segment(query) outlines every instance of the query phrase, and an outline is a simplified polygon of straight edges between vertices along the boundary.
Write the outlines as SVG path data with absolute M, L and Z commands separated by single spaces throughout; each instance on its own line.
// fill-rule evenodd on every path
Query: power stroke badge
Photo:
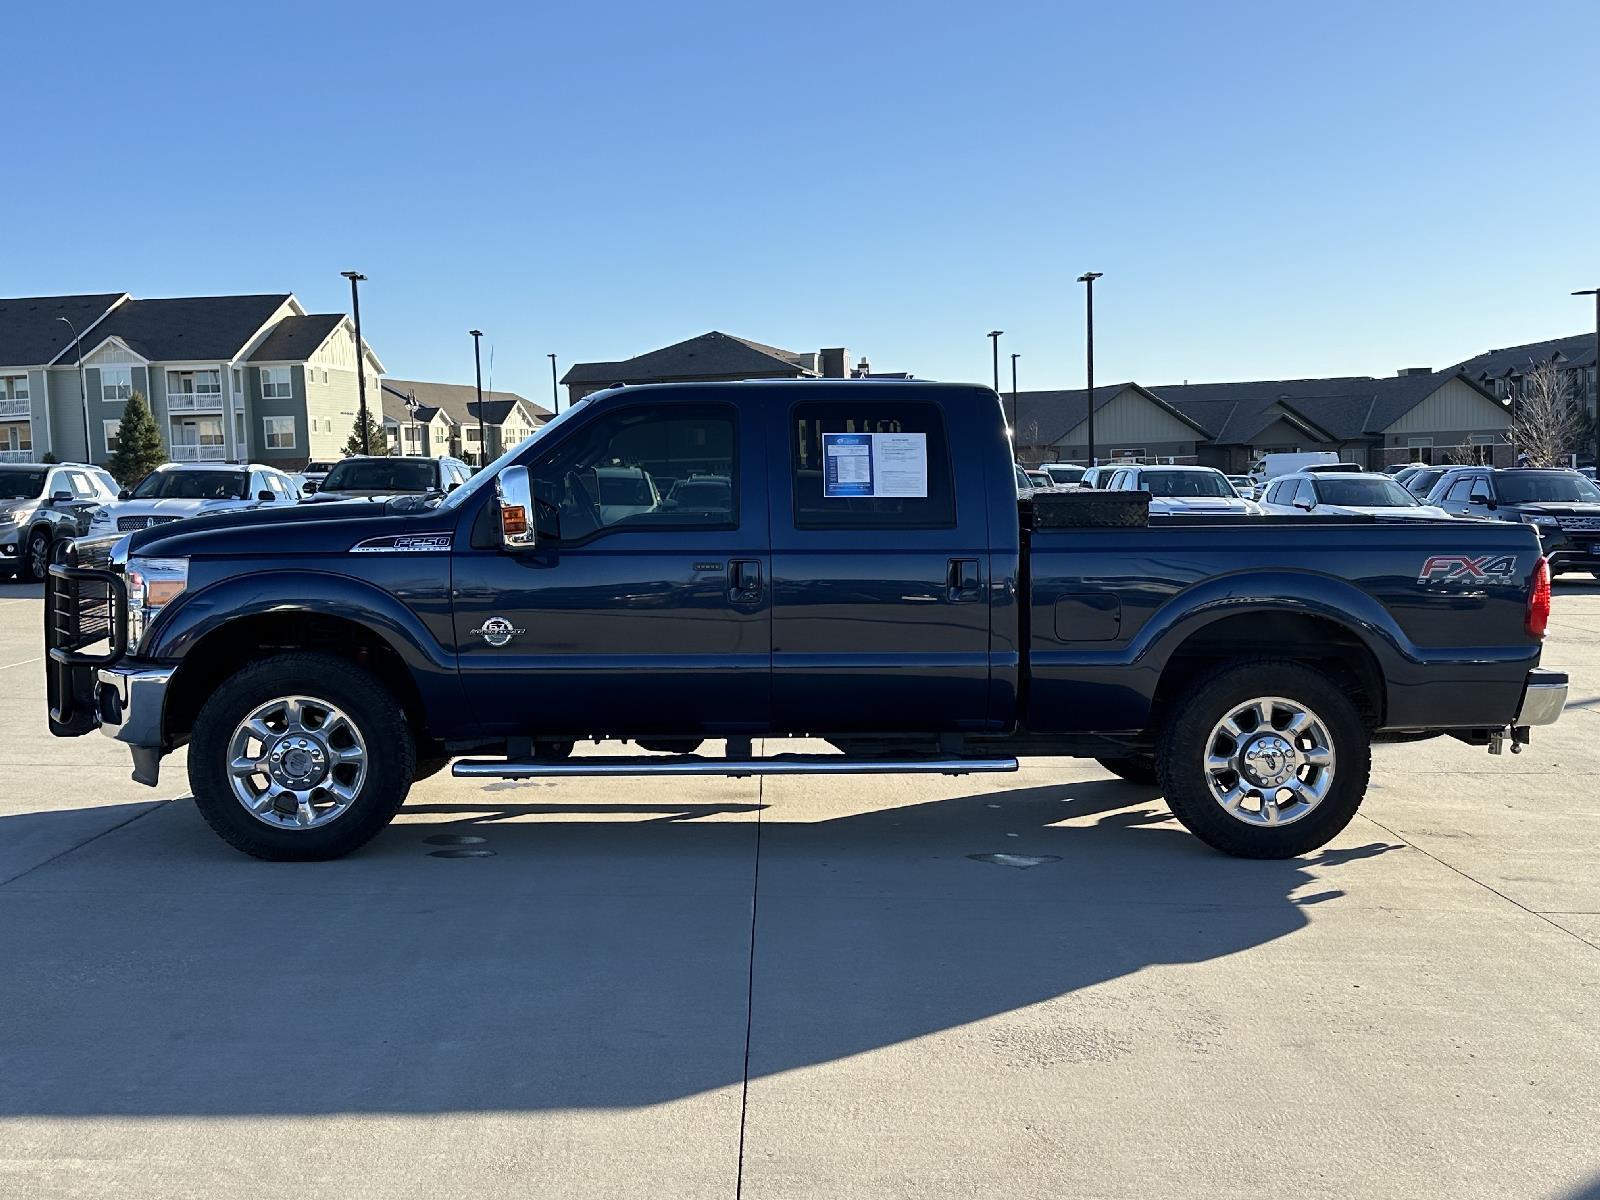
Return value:
M 524 628 L 515 626 L 506 618 L 495 616 L 485 619 L 479 627 L 469 631 L 474 636 L 481 636 L 488 645 L 499 648 L 509 644 L 513 637 L 519 636 L 525 632 Z

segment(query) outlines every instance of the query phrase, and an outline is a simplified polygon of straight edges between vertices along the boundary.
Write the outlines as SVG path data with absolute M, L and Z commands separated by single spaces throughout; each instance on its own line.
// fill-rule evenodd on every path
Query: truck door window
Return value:
M 572 544 L 613 528 L 732 528 L 737 526 L 736 418 L 731 406 L 672 404 L 621 409 L 598 419 L 566 441 L 532 470 L 538 537 Z
M 865 399 L 858 400 L 801 402 L 791 409 L 789 422 L 794 520 L 796 528 L 948 528 L 956 526 L 952 472 L 943 411 L 936 405 L 924 402 Z M 925 495 L 825 495 L 824 434 L 903 434 L 922 435 L 926 470 Z

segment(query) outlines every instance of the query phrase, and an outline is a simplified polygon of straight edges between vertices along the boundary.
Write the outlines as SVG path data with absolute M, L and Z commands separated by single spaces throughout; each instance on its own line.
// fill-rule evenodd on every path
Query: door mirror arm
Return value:
M 536 543 L 532 487 L 528 469 L 522 466 L 510 466 L 503 469 L 496 478 L 495 484 L 499 507 L 502 550 L 511 554 L 533 548 Z

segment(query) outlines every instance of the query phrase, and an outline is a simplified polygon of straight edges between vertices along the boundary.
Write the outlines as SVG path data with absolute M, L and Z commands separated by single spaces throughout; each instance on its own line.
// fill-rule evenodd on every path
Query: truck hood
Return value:
M 22 500 L 8 500 L 0 501 L 0 521 L 5 521 L 39 503 L 38 499 L 24 499 Z
M 307 497 L 305 503 L 321 503 L 352 499 L 389 498 L 403 496 L 421 496 L 441 493 L 433 492 L 425 492 L 399 491 L 379 489 L 343 489 L 335 491 L 319 491 Z
M 1170 513 L 1254 513 L 1260 511 L 1253 502 L 1237 497 L 1153 497 L 1150 503 L 1150 511 Z
M 381 550 L 384 539 L 412 535 L 449 538 L 457 514 L 438 515 L 434 506 L 423 506 L 413 496 L 389 500 L 357 500 L 311 504 L 274 503 L 204 514 L 174 525 L 161 525 L 133 533 L 129 553 L 158 557 L 261 557 L 349 553 L 366 542 Z M 439 549 L 439 544 L 411 548 Z
M 1600 503 L 1588 502 L 1559 503 L 1548 502 L 1542 503 L 1509 504 L 1502 506 L 1521 513 L 1551 515 L 1559 517 L 1600 517 Z
M 1452 519 L 1449 513 L 1439 507 L 1427 505 L 1405 507 L 1389 506 L 1325 505 L 1318 505 L 1316 510 L 1318 514 L 1361 515 L 1387 519 L 1408 520 L 1441 520 Z

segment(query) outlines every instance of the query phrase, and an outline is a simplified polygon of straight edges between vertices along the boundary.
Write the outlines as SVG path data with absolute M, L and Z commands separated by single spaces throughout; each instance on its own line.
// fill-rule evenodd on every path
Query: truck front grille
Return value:
M 1571 517 L 1559 518 L 1560 528 L 1565 532 L 1600 532 L 1600 517 Z
M 110 637 L 114 619 L 110 584 L 94 578 L 55 578 L 50 589 L 50 608 L 53 624 L 53 646 L 71 651 L 80 651 Z M 102 570 L 109 568 L 111 551 L 117 539 L 113 538 L 78 539 L 66 548 L 64 562 L 69 567 Z

